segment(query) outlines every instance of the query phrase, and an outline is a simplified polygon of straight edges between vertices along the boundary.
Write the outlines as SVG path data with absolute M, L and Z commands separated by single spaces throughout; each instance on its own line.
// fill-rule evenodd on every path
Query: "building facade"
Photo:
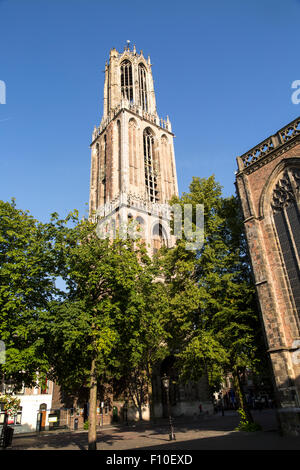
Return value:
M 38 384 L 34 387 L 28 388 L 23 386 L 20 390 L 13 392 L 14 388 L 12 384 L 5 384 L 4 381 L 1 385 L 1 394 L 11 394 L 20 400 L 20 406 L 17 414 L 8 415 L 8 424 L 14 428 L 14 434 L 44 430 L 49 428 L 49 416 L 51 412 L 53 394 L 55 386 L 53 382 L 47 380 L 44 384 Z M 4 417 L 5 413 L 0 402 L 0 427 L 4 422 Z
M 236 185 L 243 211 L 245 228 L 265 334 L 267 349 L 273 369 L 274 381 L 280 423 L 283 431 L 290 434 L 300 435 L 300 118 L 298 118 L 238 158 L 238 170 L 236 174 Z

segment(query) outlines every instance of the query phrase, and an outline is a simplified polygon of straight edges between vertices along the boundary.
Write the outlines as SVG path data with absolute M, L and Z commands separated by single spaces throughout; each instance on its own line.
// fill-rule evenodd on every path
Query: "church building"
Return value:
M 297 118 L 238 158 L 238 170 L 236 176 L 236 185 L 242 206 L 245 228 L 265 334 L 266 345 L 273 371 L 279 419 L 283 432 L 300 436 L 300 118 Z

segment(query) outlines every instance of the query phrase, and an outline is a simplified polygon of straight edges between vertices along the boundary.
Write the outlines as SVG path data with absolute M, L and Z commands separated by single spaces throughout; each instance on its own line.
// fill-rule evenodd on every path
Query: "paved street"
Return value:
M 178 418 L 175 422 L 176 441 L 170 442 L 168 436 L 169 429 L 166 419 L 155 425 L 144 423 L 127 426 L 111 426 L 98 431 L 98 450 L 127 450 L 131 449 L 142 450 L 234 450 L 242 449 L 261 450 L 287 450 L 300 449 L 300 437 L 283 437 L 278 434 L 274 410 L 264 410 L 260 412 L 254 412 L 254 419 L 263 426 L 263 431 L 252 433 L 238 432 L 234 430 L 238 423 L 238 415 L 234 412 L 227 412 L 225 416 L 216 415 L 202 419 L 197 418 L 188 422 Z M 37 435 L 14 435 L 13 444 L 10 450 L 87 450 L 87 431 L 72 432 L 68 431 L 55 432 L 48 432 Z

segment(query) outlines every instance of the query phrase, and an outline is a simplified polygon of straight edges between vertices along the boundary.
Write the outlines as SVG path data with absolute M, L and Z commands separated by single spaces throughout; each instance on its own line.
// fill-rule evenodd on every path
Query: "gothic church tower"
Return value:
M 163 243 L 170 247 L 174 241 L 168 231 L 168 221 L 170 217 L 168 203 L 172 196 L 178 194 L 172 130 L 169 118 L 165 120 L 159 118 L 156 108 L 156 103 L 150 58 L 145 59 L 142 51 L 138 54 L 134 46 L 132 51 L 127 45 L 121 54 L 115 48 L 110 51 L 109 63 L 105 67 L 103 115 L 100 126 L 94 129 L 91 146 L 91 172 L 89 209 L 91 218 L 97 216 L 103 226 L 108 219 L 113 221 L 117 228 L 122 223 L 134 218 L 142 229 L 142 237 L 153 254 Z

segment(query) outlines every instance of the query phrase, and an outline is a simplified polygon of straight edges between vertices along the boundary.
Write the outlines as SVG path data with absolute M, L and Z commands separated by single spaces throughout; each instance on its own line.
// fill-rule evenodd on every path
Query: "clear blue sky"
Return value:
M 207 177 L 213 173 L 224 188 L 224 195 L 234 194 L 234 173 L 238 156 L 300 115 L 300 105 L 291 104 L 292 82 L 300 79 L 299 53 L 300 35 L 300 0 L 294 0 L 197 0 L 154 0 L 150 2 L 131 0 L 0 0 L 0 80 L 5 81 L 7 89 L 7 103 L 0 106 L 0 131 L 1 199 L 8 200 L 16 196 L 18 207 L 29 210 L 38 219 L 46 221 L 52 211 L 56 211 L 63 216 L 76 207 L 81 214 L 85 213 L 89 192 L 90 152 L 89 146 L 94 125 L 99 125 L 102 114 L 104 66 L 112 46 L 122 51 L 127 39 L 146 55 L 151 56 L 159 116 L 170 116 L 175 136 L 175 151 L 180 192 L 186 191 L 193 176 Z

